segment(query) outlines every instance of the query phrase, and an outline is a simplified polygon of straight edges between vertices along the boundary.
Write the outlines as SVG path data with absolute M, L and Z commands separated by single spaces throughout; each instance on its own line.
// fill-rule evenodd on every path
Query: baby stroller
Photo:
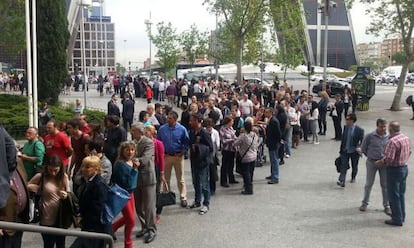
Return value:
M 257 167 L 262 167 L 265 162 L 266 164 L 266 155 L 264 154 L 265 142 L 265 137 L 266 131 L 264 126 L 260 125 L 255 125 L 254 128 L 258 130 L 257 131 L 259 138 L 259 144 L 257 153 L 256 166 Z

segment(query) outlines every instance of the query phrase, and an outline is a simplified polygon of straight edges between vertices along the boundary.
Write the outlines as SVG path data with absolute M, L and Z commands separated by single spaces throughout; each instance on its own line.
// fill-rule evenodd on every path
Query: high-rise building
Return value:
M 91 6 L 87 7 L 80 6 L 80 18 L 84 19 L 73 18 L 71 22 L 70 14 L 68 12 L 69 28 L 73 23 L 74 30 L 71 34 L 71 38 L 73 42 L 69 42 L 72 47 L 69 47 L 70 54 L 68 54 L 69 60 L 69 71 L 74 72 L 78 67 L 81 72 L 84 68 L 83 61 L 85 61 L 85 68 L 88 76 L 105 75 L 116 71 L 115 60 L 115 24 L 111 22 L 111 17 L 104 14 L 104 0 L 93 0 Z M 75 1 L 67 0 L 70 1 L 69 6 L 72 4 L 80 4 Z M 84 25 L 84 35 L 82 38 L 82 22 Z
M 328 32 L 327 57 L 327 66 L 347 69 L 352 65 L 358 64 L 358 57 L 350 13 L 344 0 L 336 0 L 332 1 L 329 1 Z M 303 14 L 303 18 L 306 23 L 305 28 L 305 34 L 307 46 L 307 55 L 310 62 L 315 65 L 323 66 L 324 62 L 325 18 L 325 0 L 302 0 Z

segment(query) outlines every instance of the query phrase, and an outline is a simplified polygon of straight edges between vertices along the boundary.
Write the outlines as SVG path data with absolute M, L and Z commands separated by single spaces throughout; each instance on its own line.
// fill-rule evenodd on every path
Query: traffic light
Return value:
M 260 67 L 261 72 L 265 72 L 265 68 L 266 66 L 263 62 L 262 64 L 261 62 Z
M 131 64 L 131 61 L 128 62 L 130 67 Z
M 80 64 L 76 63 L 74 65 L 74 72 L 76 76 L 79 72 L 79 65 Z

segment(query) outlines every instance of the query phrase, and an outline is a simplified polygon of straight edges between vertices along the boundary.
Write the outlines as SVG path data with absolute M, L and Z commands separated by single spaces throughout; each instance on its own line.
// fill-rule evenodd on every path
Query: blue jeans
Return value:
M 284 145 L 285 151 L 285 153 L 290 156 L 291 155 L 292 139 L 293 132 L 293 128 L 294 127 L 290 126 L 286 133 L 285 142 L 285 147 Z
M 269 158 L 271 166 L 271 179 L 274 180 L 279 180 L 279 161 L 278 148 L 274 150 L 270 150 L 269 148 Z
M 195 192 L 195 203 L 200 203 L 202 194 L 204 198 L 203 205 L 209 207 L 210 199 L 210 191 L 209 170 L 209 166 L 200 167 L 197 165 L 191 165 L 192 177 L 193 184 Z
M 249 193 L 253 193 L 253 180 L 255 165 L 255 161 L 251 161 L 253 162 L 243 162 L 242 165 L 242 173 L 244 185 L 244 191 Z
M 388 166 L 387 169 L 387 186 L 388 194 L 390 205 L 392 212 L 392 218 L 395 222 L 399 223 L 403 223 L 405 220 L 405 201 L 406 179 L 408 174 L 408 170 L 407 166 L 402 167 L 398 167 Z

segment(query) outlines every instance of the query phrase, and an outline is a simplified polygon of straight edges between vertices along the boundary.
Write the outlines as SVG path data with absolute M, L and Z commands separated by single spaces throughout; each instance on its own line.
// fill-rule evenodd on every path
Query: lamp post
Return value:
M 320 9 L 323 10 L 324 16 L 325 25 L 324 44 L 324 58 L 323 67 L 324 65 L 323 73 L 323 77 L 322 90 L 325 91 L 326 91 L 327 76 L 327 67 L 328 61 L 327 63 L 328 57 L 327 55 L 328 51 L 328 32 L 329 12 L 329 8 L 330 6 L 334 8 L 336 8 L 336 2 L 328 0 L 325 0 L 324 2 L 324 6 L 321 6 Z
M 145 20 L 145 23 L 147 27 L 149 38 L 149 77 L 151 77 L 152 72 L 152 68 L 151 63 L 152 65 L 152 58 L 151 60 L 152 54 L 152 37 L 151 39 L 152 33 L 152 25 L 153 23 L 151 21 L 151 13 L 150 11 L 150 15 L 148 20 Z
M 87 99 L 86 92 L 88 81 L 87 73 L 86 68 L 86 59 L 85 32 L 84 27 L 85 23 L 84 20 L 85 16 L 84 15 L 84 11 L 85 7 L 89 7 L 92 4 L 90 0 L 80 0 L 79 5 L 81 13 L 81 26 L 80 30 L 81 34 L 81 41 L 82 61 L 82 68 L 84 76 L 83 92 L 84 94 L 84 108 L 88 107 L 87 106 Z

